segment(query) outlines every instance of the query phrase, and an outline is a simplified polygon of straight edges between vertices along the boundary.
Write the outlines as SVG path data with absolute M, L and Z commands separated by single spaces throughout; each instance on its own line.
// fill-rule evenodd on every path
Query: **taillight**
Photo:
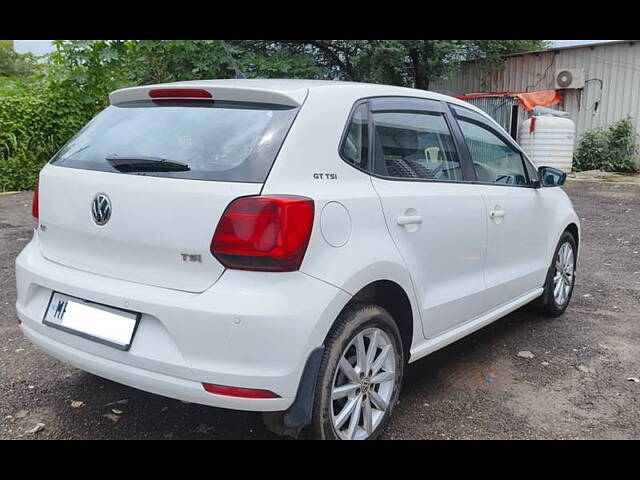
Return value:
M 150 98 L 155 99 L 168 99 L 179 98 L 202 99 L 213 99 L 213 95 L 209 91 L 202 89 L 153 89 L 148 92 Z
M 314 204 L 312 200 L 304 197 L 284 196 L 257 196 L 238 198 L 229 205 L 220 220 L 211 243 L 211 252 L 225 267 L 233 269 L 282 272 L 299 270 L 310 238 L 314 215 Z
M 34 191 L 32 205 L 32 216 L 36 219 L 40 218 L 39 217 L 39 184 L 37 181 Z
M 280 396 L 268 390 L 243 388 L 203 383 L 203 386 L 206 391 L 213 394 L 235 397 L 246 398 L 264 399 L 273 398 L 280 398 Z

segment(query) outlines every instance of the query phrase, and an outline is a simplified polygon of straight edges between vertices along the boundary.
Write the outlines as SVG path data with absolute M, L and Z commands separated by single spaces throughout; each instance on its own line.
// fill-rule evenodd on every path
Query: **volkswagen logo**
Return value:
M 94 221 L 97 225 L 102 226 L 106 224 L 109 220 L 111 215 L 111 202 L 107 195 L 102 193 L 98 193 L 94 198 L 92 204 L 92 213 Z
M 371 383 L 370 379 L 368 377 L 364 377 L 361 381 L 361 389 L 363 393 L 367 393 L 370 387 Z

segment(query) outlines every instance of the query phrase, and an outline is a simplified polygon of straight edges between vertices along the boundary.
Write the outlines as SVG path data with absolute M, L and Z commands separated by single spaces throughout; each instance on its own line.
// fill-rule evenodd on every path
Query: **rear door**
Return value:
M 487 283 L 486 310 L 492 310 L 542 286 L 546 273 L 545 257 L 546 253 L 546 238 L 544 226 L 545 215 L 540 192 L 532 183 L 534 172 L 527 165 L 521 153 L 508 136 L 478 114 L 465 108 L 453 107 L 460 128 L 476 175 L 477 187 L 483 199 L 488 226 L 487 233 L 487 250 L 485 264 L 485 278 Z
M 210 244 L 218 222 L 228 204 L 236 197 L 259 194 L 277 153 L 297 112 L 296 107 L 228 101 L 171 100 L 159 101 L 141 100 L 109 106 L 62 149 L 40 174 L 40 250 L 46 258 L 66 266 L 98 274 L 145 284 L 193 292 L 203 292 L 220 277 L 225 268 L 210 254 Z
M 485 291 L 483 264 L 486 245 L 486 218 L 481 196 L 475 186 L 469 181 L 469 168 L 461 159 L 449 126 L 453 120 L 445 105 L 437 101 L 403 98 L 374 99 L 370 102 L 373 137 L 374 167 L 373 184 L 381 199 L 388 228 L 410 272 L 420 305 L 425 335 L 434 337 L 481 314 Z

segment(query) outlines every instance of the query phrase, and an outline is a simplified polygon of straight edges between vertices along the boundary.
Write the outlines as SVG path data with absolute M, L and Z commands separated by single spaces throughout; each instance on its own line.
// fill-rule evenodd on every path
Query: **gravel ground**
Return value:
M 640 376 L 640 185 L 571 181 L 565 186 L 582 221 L 583 235 L 576 287 L 572 304 L 564 316 L 550 321 L 525 307 L 468 337 L 408 367 L 400 403 L 385 437 L 391 439 L 476 438 L 505 439 L 541 438 L 620 439 L 640 439 L 640 384 L 627 379 Z M 20 333 L 15 316 L 14 258 L 30 239 L 33 222 L 30 216 L 31 193 L 0 196 L 0 439 L 37 438 L 64 439 L 277 439 L 264 428 L 259 414 L 223 410 L 172 400 L 113 383 L 68 366 L 38 351 Z M 519 351 L 531 351 L 533 358 L 518 357 Z

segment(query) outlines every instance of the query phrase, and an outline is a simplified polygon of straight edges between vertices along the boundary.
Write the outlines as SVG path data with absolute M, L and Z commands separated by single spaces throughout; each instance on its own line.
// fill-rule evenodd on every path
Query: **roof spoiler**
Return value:
M 121 89 L 111 93 L 109 97 L 111 105 L 116 105 L 126 102 L 143 100 L 176 99 L 220 100 L 281 105 L 296 107 L 300 107 L 306 98 L 308 90 L 303 88 L 287 91 L 281 91 L 249 86 L 229 85 L 209 85 L 205 83 L 191 82 L 187 83 L 162 84 Z

